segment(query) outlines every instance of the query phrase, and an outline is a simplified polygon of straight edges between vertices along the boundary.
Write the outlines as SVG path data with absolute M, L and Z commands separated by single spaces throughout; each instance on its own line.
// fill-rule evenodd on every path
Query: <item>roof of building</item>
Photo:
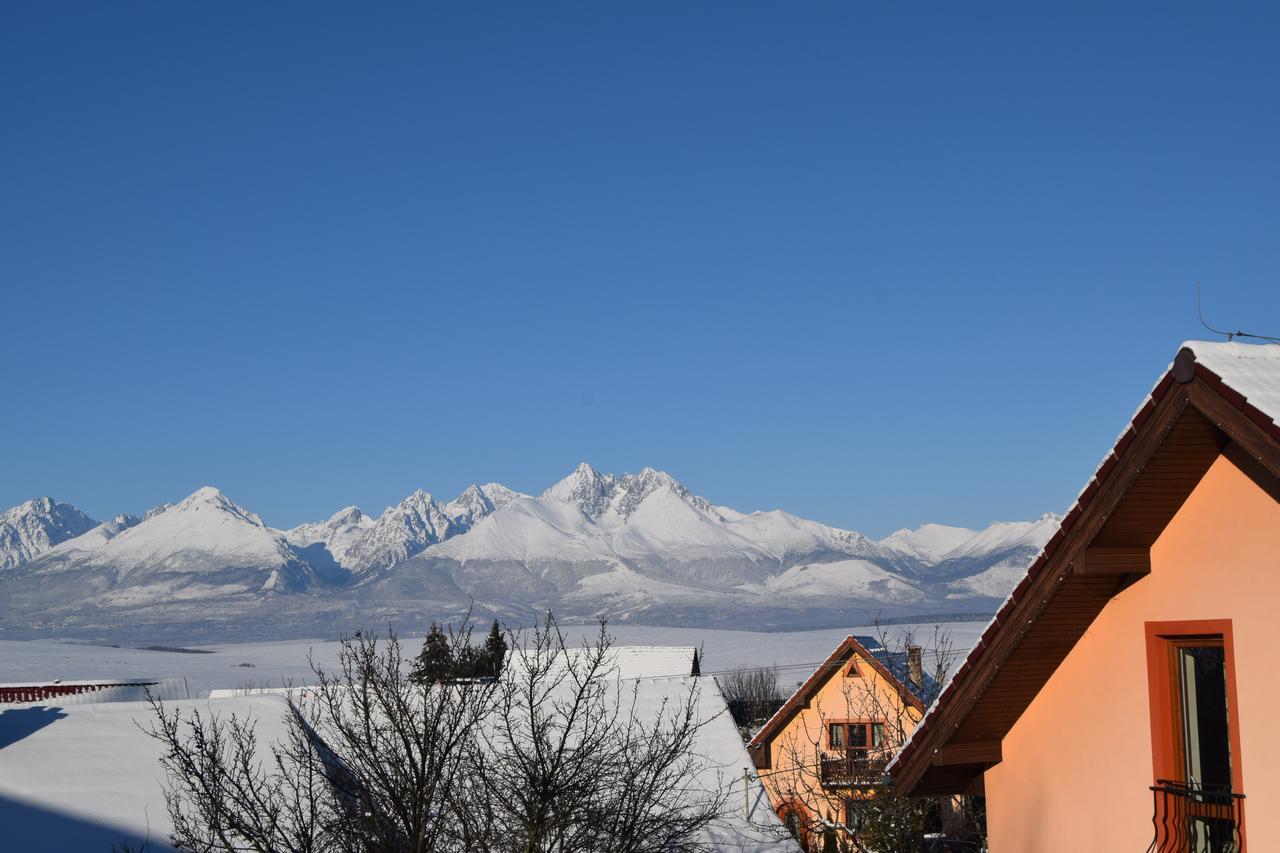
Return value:
M 151 711 L 147 703 L 125 702 L 67 707 L 24 707 L 0 713 L 0 820 L 4 823 L 6 844 L 16 849 L 105 850 L 127 841 L 135 846 L 147 840 L 151 850 L 170 850 L 165 843 L 171 827 L 163 795 L 162 747 L 142 729 L 151 723 Z M 696 684 L 698 714 L 707 723 L 698 731 L 692 750 L 707 762 L 689 781 L 690 789 L 730 788 L 726 815 L 705 831 L 702 841 L 709 849 L 762 853 L 778 849 L 784 833 L 760 782 L 744 774 L 752 765 L 713 679 L 686 677 L 607 682 L 626 696 L 629 708 L 642 720 L 655 720 Z M 216 700 L 181 700 L 164 703 L 167 710 L 253 717 L 261 746 L 285 738 L 286 697 L 277 694 L 263 694 Z
M 962 791 L 987 768 L 999 761 L 1000 740 L 1113 595 L 1150 569 L 1149 547 L 1213 461 L 1224 452 L 1235 453 L 1244 467 L 1260 466 L 1280 477 L 1280 346 L 1190 341 L 1184 344 L 1064 516 L 1057 532 L 1050 538 L 888 768 L 898 789 L 911 793 L 951 793 Z M 1037 640 L 1037 653 L 1018 654 L 1024 640 Z
M 20 682 L 0 684 L 0 705 L 43 704 L 56 704 L 61 707 L 70 704 L 91 704 L 127 701 L 143 701 L 148 695 L 163 700 L 191 698 L 186 678 L 161 679 L 137 678 L 114 680 L 57 680 L 49 682 Z
M 1259 345 L 1234 342 L 1206 342 L 1188 341 L 1182 346 L 1194 354 L 1196 363 L 1219 377 L 1224 384 L 1243 395 L 1248 405 L 1271 420 L 1273 424 L 1280 423 L 1280 345 Z
M 871 664 L 892 686 L 896 687 L 904 702 L 923 712 L 927 698 L 935 694 L 936 686 L 930 674 L 922 669 L 922 685 L 916 686 L 908 676 L 908 663 L 906 654 L 887 650 L 879 638 L 867 635 L 850 635 L 845 638 L 772 716 L 750 742 L 749 749 L 758 750 L 766 747 L 796 714 L 808 705 L 812 698 L 831 678 L 844 672 L 846 663 L 855 655 Z
M 694 646 L 622 646 L 614 645 L 608 649 L 608 677 L 620 680 L 647 678 L 680 677 L 693 675 L 697 652 Z M 521 667 L 524 657 L 531 653 L 516 647 L 508 655 L 507 666 L 515 670 Z M 576 659 L 590 651 L 580 648 L 570 648 L 567 653 Z

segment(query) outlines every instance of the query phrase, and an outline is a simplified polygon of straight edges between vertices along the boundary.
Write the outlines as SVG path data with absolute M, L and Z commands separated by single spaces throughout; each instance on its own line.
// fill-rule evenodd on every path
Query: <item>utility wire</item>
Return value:
M 1280 338 L 1254 334 L 1249 333 L 1239 330 L 1233 332 L 1217 329 L 1209 325 L 1204 318 L 1201 305 L 1201 287 L 1198 281 L 1196 285 L 1197 305 L 1197 311 L 1199 319 L 1203 327 L 1214 333 L 1226 336 L 1228 342 L 1231 342 L 1234 338 L 1243 337 L 1266 341 L 1270 343 L 1280 343 Z

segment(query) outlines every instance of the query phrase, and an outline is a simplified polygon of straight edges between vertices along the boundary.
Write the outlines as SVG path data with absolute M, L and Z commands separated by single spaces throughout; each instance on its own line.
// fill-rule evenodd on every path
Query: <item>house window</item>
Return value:
M 1226 661 L 1221 637 L 1170 641 L 1171 666 L 1175 671 L 1173 705 L 1176 764 L 1182 771 L 1182 780 L 1209 786 L 1231 786 L 1231 755 L 1226 686 Z
M 1234 700 L 1233 661 L 1230 620 L 1147 623 L 1148 669 L 1151 707 L 1154 778 L 1198 786 L 1208 786 L 1241 792 L 1241 778 L 1238 715 Z
M 866 751 L 884 746 L 884 727 L 882 723 L 872 722 L 833 722 L 828 725 L 828 745 L 831 750 L 853 750 Z

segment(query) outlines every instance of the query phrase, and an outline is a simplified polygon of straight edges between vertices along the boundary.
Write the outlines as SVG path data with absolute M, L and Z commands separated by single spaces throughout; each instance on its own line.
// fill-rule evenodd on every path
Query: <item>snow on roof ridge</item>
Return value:
M 1187 340 L 1182 343 L 1181 348 L 1189 349 L 1198 354 L 1202 353 L 1216 353 L 1226 354 L 1239 358 L 1280 358 L 1280 344 L 1272 343 L 1253 343 L 1238 341 L 1217 341 Z

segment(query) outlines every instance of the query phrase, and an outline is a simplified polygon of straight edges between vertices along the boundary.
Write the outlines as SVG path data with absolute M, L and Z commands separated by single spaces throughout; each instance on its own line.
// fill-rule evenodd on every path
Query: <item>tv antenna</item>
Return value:
M 1214 328 L 1205 321 L 1202 310 L 1201 301 L 1201 287 L 1198 281 L 1196 285 L 1197 301 L 1197 313 L 1202 326 L 1213 333 L 1226 336 L 1228 343 L 1237 338 L 1248 338 L 1260 340 L 1270 343 L 1280 344 L 1280 338 L 1248 333 L 1241 330 L 1237 330 L 1233 332 Z

